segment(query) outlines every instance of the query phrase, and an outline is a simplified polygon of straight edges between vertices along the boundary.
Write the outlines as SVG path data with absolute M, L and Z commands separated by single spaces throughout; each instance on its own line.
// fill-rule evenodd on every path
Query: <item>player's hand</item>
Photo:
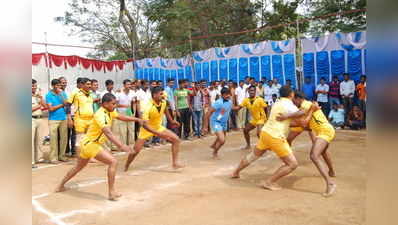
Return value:
M 142 126 L 147 122 L 144 120 L 139 118 L 135 118 L 137 119 L 136 122 L 138 122 L 140 126 Z
M 321 109 L 321 108 L 317 102 L 313 102 L 312 106 L 311 107 L 313 111 L 316 111 Z
M 180 123 L 178 121 L 174 120 L 170 122 L 177 127 L 180 127 Z
M 281 121 L 283 121 L 287 119 L 286 115 L 282 114 L 280 114 L 276 116 L 276 120 Z
M 123 152 L 129 153 L 133 152 L 132 148 L 130 146 L 126 145 L 122 145 L 120 148 L 120 150 L 125 151 Z

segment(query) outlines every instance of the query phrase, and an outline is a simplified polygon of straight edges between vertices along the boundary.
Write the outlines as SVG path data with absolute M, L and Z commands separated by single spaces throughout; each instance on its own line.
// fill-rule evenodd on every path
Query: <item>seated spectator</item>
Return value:
M 351 129 L 356 130 L 363 129 L 365 126 L 364 116 L 363 113 L 358 106 L 354 106 L 351 112 L 349 113 L 348 118 L 348 125 Z
M 345 115 L 344 106 L 341 104 L 334 104 L 332 105 L 332 109 L 330 112 L 328 117 L 331 124 L 337 129 L 344 128 L 344 119 Z

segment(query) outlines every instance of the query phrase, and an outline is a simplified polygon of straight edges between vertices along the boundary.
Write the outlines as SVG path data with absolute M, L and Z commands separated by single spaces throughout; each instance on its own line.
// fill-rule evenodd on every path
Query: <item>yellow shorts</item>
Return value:
M 265 121 L 264 119 L 256 120 L 253 119 L 249 121 L 250 124 L 254 126 L 264 125 Z
M 80 157 L 84 159 L 86 159 L 95 158 L 98 153 L 103 150 L 103 145 L 99 143 L 90 141 L 84 138 L 81 142 L 80 145 Z
M 154 134 L 148 131 L 142 127 L 141 126 L 138 137 L 140 139 L 147 139 L 153 136 L 154 136 Z M 159 127 L 154 129 L 157 130 L 155 131 L 161 132 L 165 130 L 166 130 L 166 128 L 162 126 Z
M 292 153 L 292 151 L 286 139 L 275 138 L 270 135 L 266 132 L 262 131 L 260 135 L 260 138 L 256 146 L 257 149 L 262 150 L 271 150 L 276 153 L 279 157 L 284 157 Z
M 84 119 L 79 117 L 75 117 L 74 120 L 74 127 L 76 128 L 74 128 L 76 132 L 81 133 L 86 133 L 90 124 L 92 123 L 92 119 Z
M 290 130 L 292 132 L 303 132 L 304 130 L 304 128 L 300 127 L 291 127 Z
M 316 137 L 321 138 L 328 142 L 329 143 L 333 140 L 335 136 L 335 132 L 334 128 L 330 125 L 317 129 L 312 130 L 314 131 Z

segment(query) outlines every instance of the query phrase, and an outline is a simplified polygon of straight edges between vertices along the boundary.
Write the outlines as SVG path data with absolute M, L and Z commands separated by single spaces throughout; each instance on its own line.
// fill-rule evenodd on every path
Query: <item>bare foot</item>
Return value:
M 65 187 L 66 186 L 58 186 L 55 190 L 55 192 L 63 192 L 67 190 Z
M 97 163 L 98 161 L 92 158 L 89 160 L 89 163 Z
M 230 178 L 233 179 L 239 179 L 240 177 L 239 173 L 238 173 L 234 171 Z
M 250 150 L 252 148 L 248 145 L 246 146 L 241 148 L 241 150 Z
M 332 177 L 336 177 L 336 175 L 334 171 L 335 170 L 329 170 L 329 176 Z
M 122 194 L 115 192 L 111 193 L 109 193 L 109 198 L 108 199 L 112 201 L 117 201 L 119 197 L 120 198 L 122 195 Z
M 220 159 L 218 155 L 213 153 L 213 154 L 212 158 L 216 160 L 220 160 Z
M 333 184 L 328 184 L 326 192 L 324 193 L 323 194 L 324 197 L 330 197 L 335 193 L 337 186 L 338 185 L 331 183 Z
M 282 189 L 282 187 L 281 187 L 277 184 L 276 183 L 264 182 L 262 185 L 263 188 L 266 189 L 273 191 L 277 191 Z
M 175 164 L 171 167 L 175 170 L 178 170 L 185 167 L 185 165 Z
M 129 166 L 125 165 L 124 170 L 124 172 L 127 172 L 129 168 Z

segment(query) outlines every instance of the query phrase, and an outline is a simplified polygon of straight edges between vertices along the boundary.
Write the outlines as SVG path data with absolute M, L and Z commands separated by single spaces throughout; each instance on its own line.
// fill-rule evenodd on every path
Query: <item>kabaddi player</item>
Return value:
M 328 197 L 333 195 L 336 189 L 336 184 L 329 178 L 335 175 L 332 162 L 327 150 L 331 141 L 335 138 L 335 131 L 332 125 L 331 125 L 322 111 L 323 110 L 317 110 L 312 113 L 312 116 L 305 120 L 302 124 L 303 127 L 308 127 L 313 131 L 315 135 L 315 139 L 313 142 L 310 154 L 310 158 L 317 168 L 324 179 L 326 184 L 326 190 L 323 194 L 324 197 Z M 300 92 L 296 92 L 293 100 L 297 106 L 301 107 L 305 110 L 311 107 L 311 102 L 306 101 L 304 94 Z M 319 158 L 322 156 L 329 168 L 329 172 Z
M 56 189 L 56 192 L 61 192 L 66 190 L 64 185 L 79 172 L 85 167 L 91 158 L 94 158 L 103 163 L 109 166 L 107 171 L 108 179 L 108 199 L 115 201 L 122 195 L 116 192 L 114 185 L 117 163 L 117 161 L 111 153 L 105 149 L 104 143 L 108 139 L 124 152 L 131 152 L 131 147 L 124 144 L 112 133 L 111 128 L 113 119 L 117 119 L 128 122 L 139 122 L 145 127 L 147 126 L 144 121 L 138 118 L 126 116 L 118 113 L 114 110 L 116 107 L 116 98 L 112 93 L 107 93 L 102 98 L 102 105 L 99 110 L 95 113 L 87 132 L 82 139 L 80 143 L 80 153 L 78 156 L 77 163 L 66 175 Z
M 260 136 L 260 138 L 254 150 L 241 160 L 240 164 L 232 174 L 231 178 L 239 178 L 241 171 L 263 155 L 266 151 L 270 150 L 277 154 L 277 155 L 284 164 L 267 179 L 263 182 L 263 188 L 271 190 L 280 190 L 281 188 L 276 182 L 281 178 L 289 174 L 297 168 L 298 164 L 296 159 L 289 145 L 286 140 L 286 138 L 292 119 L 301 117 L 306 113 L 302 110 L 300 110 L 293 104 L 294 92 L 289 86 L 283 86 L 280 90 L 281 99 L 273 105 L 269 118 L 263 127 Z M 309 112 L 309 116 L 311 116 L 312 112 L 319 109 L 318 105 L 314 103 Z
M 156 136 L 171 142 L 172 154 L 172 165 L 173 169 L 179 169 L 185 166 L 178 164 L 178 154 L 179 150 L 180 140 L 177 135 L 173 132 L 165 128 L 162 124 L 163 115 L 165 114 L 169 122 L 174 125 L 179 126 L 180 124 L 172 118 L 167 108 L 167 102 L 164 98 L 163 93 L 164 93 L 161 87 L 153 87 L 151 91 L 152 98 L 148 106 L 146 106 L 142 117 L 143 120 L 147 121 L 147 128 L 141 127 L 139 133 L 138 138 L 135 143 L 134 147 L 134 151 L 129 153 L 128 159 L 127 159 L 124 170 L 127 171 L 129 167 L 132 162 L 142 149 L 146 140 L 154 136 Z M 152 129 L 148 129 L 149 126 Z
M 210 146 L 213 150 L 213 159 L 219 159 L 218 154 L 219 149 L 224 145 L 226 136 L 227 126 L 228 120 L 232 106 L 232 102 L 230 99 L 231 94 L 229 89 L 224 86 L 221 90 L 221 97 L 212 104 L 205 116 L 204 120 L 204 124 L 208 124 L 210 118 L 210 125 L 212 130 L 217 137 L 213 144 Z M 204 125 L 203 132 L 205 135 L 208 131 L 208 128 Z
M 246 147 L 243 149 L 250 149 L 250 131 L 256 128 L 257 128 L 257 136 L 260 137 L 260 135 L 261 129 L 264 124 L 266 120 L 266 115 L 265 110 L 267 106 L 267 105 L 263 98 L 259 97 L 256 97 L 256 88 L 255 86 L 251 86 L 247 89 L 249 93 L 249 97 L 244 99 L 241 104 L 232 108 L 234 110 L 239 110 L 242 108 L 247 108 L 250 114 L 250 119 L 249 123 L 247 123 L 243 131 L 246 142 Z

